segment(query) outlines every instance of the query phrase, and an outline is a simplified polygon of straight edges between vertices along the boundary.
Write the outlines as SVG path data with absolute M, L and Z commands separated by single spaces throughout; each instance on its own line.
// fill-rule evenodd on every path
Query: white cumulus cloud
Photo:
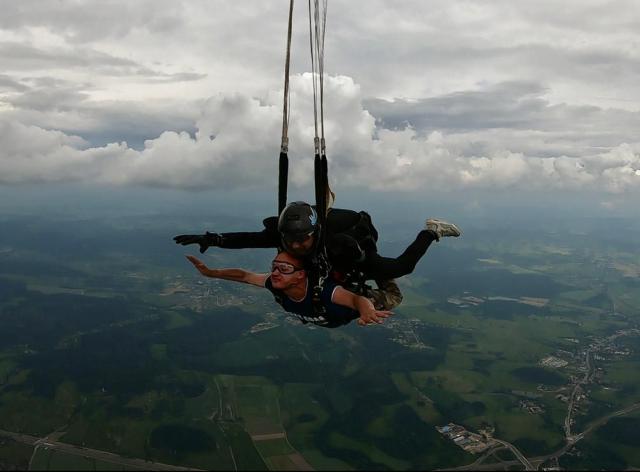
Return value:
M 240 94 L 220 94 L 206 101 L 196 122 L 195 133 L 167 131 L 145 142 L 143 150 L 133 149 L 123 142 L 94 147 L 80 137 L 0 117 L 0 183 L 84 181 L 122 185 L 131 184 L 191 189 L 218 188 L 270 188 L 275 185 L 282 116 L 280 93 L 272 93 L 262 100 Z M 438 130 L 424 134 L 409 126 L 399 129 L 382 129 L 365 107 L 361 89 L 350 77 L 339 76 L 327 78 L 327 114 L 326 131 L 330 163 L 330 179 L 335 188 L 366 187 L 371 189 L 417 191 L 426 189 L 503 188 L 532 189 L 594 189 L 618 193 L 640 187 L 640 143 L 618 143 L 603 151 L 577 157 L 564 155 L 540 157 L 493 146 L 487 153 L 471 155 L 460 151 L 469 147 L 464 135 L 451 136 Z M 312 147 L 314 131 L 312 116 L 312 92 L 310 75 L 296 75 L 292 82 L 292 114 L 290 124 L 291 184 L 300 187 L 312 186 Z

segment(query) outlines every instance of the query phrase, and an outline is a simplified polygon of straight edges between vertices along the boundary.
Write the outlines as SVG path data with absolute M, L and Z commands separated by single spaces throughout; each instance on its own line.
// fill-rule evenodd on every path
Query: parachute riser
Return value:
M 289 89 L 290 67 L 291 45 L 293 16 L 294 0 L 290 0 L 287 37 L 284 84 L 282 136 L 279 160 L 278 209 L 278 214 L 280 214 L 286 205 L 288 180 L 288 146 L 289 142 L 288 135 L 289 109 Z
M 288 171 L 288 156 L 286 152 L 281 152 L 279 158 L 279 179 L 278 202 L 278 214 L 279 216 L 286 206 L 287 200 L 287 193 Z

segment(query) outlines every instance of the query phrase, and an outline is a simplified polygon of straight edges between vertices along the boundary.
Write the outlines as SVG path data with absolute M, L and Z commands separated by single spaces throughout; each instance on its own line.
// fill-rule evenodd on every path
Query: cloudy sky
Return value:
M 640 6 L 636 0 L 495 0 L 491 2 L 470 0 L 329 0 L 326 52 L 326 124 L 331 185 L 337 190 L 362 187 L 377 191 L 419 192 L 425 188 L 455 192 L 492 189 L 508 192 L 590 192 L 622 198 L 640 193 Z M 280 137 L 285 40 L 288 0 L 136 0 L 0 0 L 0 185 L 85 183 L 187 189 L 275 188 Z M 291 179 L 294 186 L 304 189 L 312 180 L 313 124 L 306 2 L 297 1 L 294 23 L 290 137 Z

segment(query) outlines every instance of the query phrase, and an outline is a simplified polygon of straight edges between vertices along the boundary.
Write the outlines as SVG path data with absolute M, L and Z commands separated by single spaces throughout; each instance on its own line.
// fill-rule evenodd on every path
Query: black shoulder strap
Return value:
M 268 217 L 263 220 L 263 225 L 266 230 L 272 233 L 277 233 L 278 229 L 277 230 L 278 224 L 278 216 L 270 216 L 272 217 Z
M 365 211 L 359 211 L 360 219 L 357 225 L 363 227 L 362 230 L 366 232 L 369 238 L 373 239 L 374 243 L 377 242 L 379 237 L 378 232 L 372 222 L 371 216 Z

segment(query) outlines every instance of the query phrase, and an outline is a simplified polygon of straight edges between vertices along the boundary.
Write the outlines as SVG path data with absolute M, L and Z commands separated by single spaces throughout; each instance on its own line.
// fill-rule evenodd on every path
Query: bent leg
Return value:
M 398 278 L 413 272 L 417 263 L 426 252 L 429 247 L 436 237 L 433 231 L 423 230 L 417 236 L 414 242 L 408 246 L 406 250 L 397 258 L 390 258 L 381 256 L 375 252 L 367 253 L 366 258 L 362 265 L 362 270 L 368 279 L 381 280 L 386 280 Z
M 399 288 L 394 280 L 386 280 L 382 281 L 376 280 L 377 289 L 370 289 L 366 295 L 372 302 L 377 310 L 390 310 L 398 306 L 402 302 L 403 296 Z

